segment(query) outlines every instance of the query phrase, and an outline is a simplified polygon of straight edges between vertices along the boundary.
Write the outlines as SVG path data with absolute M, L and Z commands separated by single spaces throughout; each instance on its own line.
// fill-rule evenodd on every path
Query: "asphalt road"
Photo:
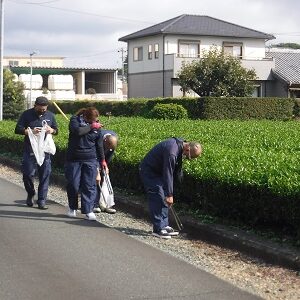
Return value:
M 241 290 L 183 261 L 127 236 L 116 230 L 104 226 L 97 222 L 84 220 L 82 215 L 72 219 L 65 216 L 66 208 L 53 202 L 49 202 L 49 209 L 45 211 L 38 210 L 36 207 L 30 208 L 25 205 L 26 194 L 24 189 L 0 178 L 0 300 L 38 300 L 53 299 L 58 300 L 97 299 L 114 300 L 123 299 L 229 299 L 259 299 L 259 298 Z

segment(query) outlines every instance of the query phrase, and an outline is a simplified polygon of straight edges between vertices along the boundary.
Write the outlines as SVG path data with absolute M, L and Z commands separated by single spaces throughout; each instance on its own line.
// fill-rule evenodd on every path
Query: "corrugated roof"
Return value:
M 275 58 L 275 68 L 276 69 L 272 70 L 275 74 L 281 78 L 289 84 L 300 84 L 300 53 L 290 52 L 274 52 L 270 51 L 272 52 L 266 52 L 266 57 L 271 57 Z
M 33 69 L 55 69 L 60 70 L 58 69 L 65 70 L 77 71 L 80 70 L 89 70 L 94 71 L 92 70 L 101 71 L 115 71 L 118 69 L 116 68 L 102 68 L 80 67 L 50 67 L 34 66 Z M 24 66 L 10 66 L 11 69 L 18 68 L 28 68 L 30 67 Z
M 125 36 L 120 38 L 119 41 L 125 41 L 125 42 L 129 40 L 147 36 L 161 34 L 182 34 L 189 35 L 212 36 L 234 37 L 245 38 L 250 38 L 265 39 L 270 40 L 275 38 L 273 35 L 264 33 L 256 30 L 251 29 L 231 23 L 221 20 L 207 16 L 194 15 L 190 15 L 184 14 L 166 21 Z
M 54 74 L 65 74 L 71 72 L 85 71 L 96 72 L 114 72 L 118 69 L 92 68 L 84 67 L 86 68 L 78 67 L 34 67 L 32 68 L 33 74 L 50 74 L 51 72 Z M 23 72 L 29 74 L 30 72 L 30 67 L 20 66 L 10 66 L 11 71 L 17 74 L 19 74 Z

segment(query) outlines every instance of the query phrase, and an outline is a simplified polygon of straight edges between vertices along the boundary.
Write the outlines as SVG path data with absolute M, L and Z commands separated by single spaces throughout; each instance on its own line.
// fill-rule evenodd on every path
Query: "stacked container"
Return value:
M 75 92 L 73 89 L 73 76 L 71 75 L 49 75 L 48 80 L 48 89 L 50 90 L 51 94 L 51 99 L 54 100 L 75 100 Z

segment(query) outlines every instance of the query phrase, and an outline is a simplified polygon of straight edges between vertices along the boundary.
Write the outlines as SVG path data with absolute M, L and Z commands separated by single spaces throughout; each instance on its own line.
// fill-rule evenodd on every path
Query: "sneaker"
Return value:
M 100 207 L 95 207 L 93 210 L 94 213 L 100 213 L 101 211 Z
M 70 217 L 76 217 L 76 210 L 70 209 L 70 207 L 67 213 L 67 216 Z
M 105 208 L 104 212 L 111 214 L 115 214 L 116 213 L 116 209 L 110 208 Z
M 166 228 L 162 228 L 167 231 L 167 233 L 171 236 L 177 236 L 179 235 L 179 231 L 174 230 L 172 227 L 168 226 L 164 227 Z
M 171 237 L 167 231 L 163 229 L 158 232 L 153 232 L 152 234 L 153 236 L 165 239 L 170 239 Z
M 49 208 L 47 206 L 42 204 L 43 205 L 38 205 L 38 209 L 42 210 L 46 210 Z
M 34 196 L 32 196 L 28 195 L 26 201 L 26 203 L 28 207 L 32 207 L 33 205 L 33 200 Z
M 95 216 L 94 212 L 91 212 L 87 214 L 86 215 L 85 219 L 92 221 L 95 221 L 96 219 L 96 214 Z

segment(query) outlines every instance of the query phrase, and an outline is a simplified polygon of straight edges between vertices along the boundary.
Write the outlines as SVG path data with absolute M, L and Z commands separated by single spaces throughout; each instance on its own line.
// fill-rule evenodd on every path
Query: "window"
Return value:
M 148 59 L 151 60 L 152 58 L 152 45 L 148 45 Z
M 133 50 L 133 60 L 136 61 L 142 61 L 143 59 L 143 47 L 134 47 Z
M 223 50 L 225 54 L 228 54 L 238 58 L 242 58 L 242 43 L 232 43 L 224 42 L 223 45 Z
M 155 44 L 154 47 L 154 55 L 155 59 L 158 59 L 159 57 L 159 44 Z
M 9 60 L 9 66 L 19 66 L 19 61 L 15 60 Z
M 261 85 L 255 85 L 255 87 L 252 93 L 252 97 L 256 98 L 261 97 L 262 97 L 261 92 Z
M 190 41 L 180 40 L 179 43 L 179 47 L 178 52 L 180 57 L 190 57 L 195 58 L 200 56 L 200 42 L 198 41 Z

